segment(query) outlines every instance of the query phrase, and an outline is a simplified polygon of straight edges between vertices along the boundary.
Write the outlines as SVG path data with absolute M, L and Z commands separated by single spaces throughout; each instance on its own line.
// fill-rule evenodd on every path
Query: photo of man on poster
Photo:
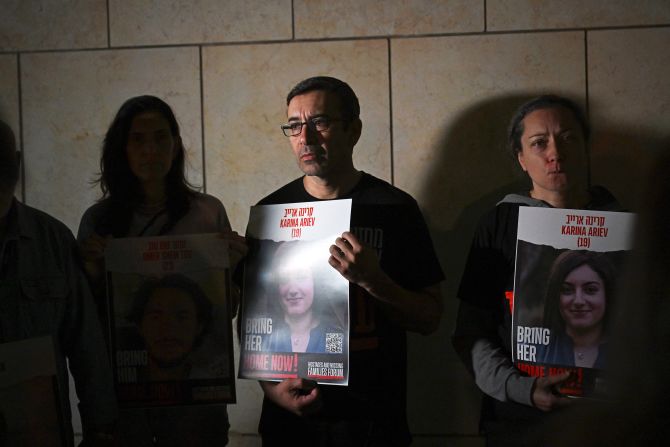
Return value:
M 190 359 L 191 353 L 200 346 L 208 332 L 212 318 L 212 303 L 198 284 L 182 274 L 171 274 L 159 279 L 150 278 L 143 282 L 135 295 L 129 320 L 135 323 L 147 354 L 147 366 L 140 371 L 140 381 L 182 380 L 204 375 L 202 371 L 198 373 Z

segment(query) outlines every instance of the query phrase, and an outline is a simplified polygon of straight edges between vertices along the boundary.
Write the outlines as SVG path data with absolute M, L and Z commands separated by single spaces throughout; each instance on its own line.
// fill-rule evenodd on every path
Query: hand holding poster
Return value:
M 228 261 L 227 244 L 215 234 L 201 234 L 144 238 L 111 239 L 105 251 L 111 309 L 112 359 L 119 402 L 122 407 L 132 407 L 231 402 L 235 401 L 231 320 L 231 304 L 228 298 Z
M 348 383 L 348 343 L 349 323 L 348 312 L 349 282 L 328 264 L 330 247 L 341 234 L 349 229 L 351 206 L 351 200 L 328 201 L 259 206 L 251 207 L 247 236 L 250 249 L 245 266 L 243 306 L 241 316 L 241 349 L 239 374 L 240 378 L 271 380 L 302 377 L 322 383 L 343 385 Z
M 560 391 L 567 395 L 588 396 L 601 392 L 601 371 L 606 363 L 610 314 L 614 304 L 616 284 L 624 256 L 631 247 L 631 238 L 634 215 L 627 213 L 520 207 L 513 303 L 513 328 L 512 332 L 513 360 L 518 368 L 532 376 L 556 375 L 568 371 L 572 373 L 569 381 L 563 384 Z

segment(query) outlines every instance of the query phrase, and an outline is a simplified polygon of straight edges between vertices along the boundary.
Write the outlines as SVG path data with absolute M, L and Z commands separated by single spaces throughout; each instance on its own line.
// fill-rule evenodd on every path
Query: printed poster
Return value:
M 112 351 L 111 355 L 119 403 L 122 408 L 221 403 L 235 402 L 234 373 L 227 243 L 216 234 L 199 234 L 152 237 L 114 239 L 109 241 L 105 253 L 110 308 Z
M 0 344 L 0 445 L 9 447 L 30 446 L 41 446 L 54 447 L 66 445 L 61 403 L 58 391 L 57 373 L 53 340 L 51 336 L 45 336 Z
M 572 373 L 570 379 L 560 389 L 561 393 L 573 396 L 595 397 L 603 393 L 606 385 L 601 372 L 606 367 L 609 344 L 609 328 L 617 293 L 617 282 L 622 275 L 622 268 L 627 252 L 631 249 L 634 215 L 629 213 L 563 209 L 521 207 L 519 215 L 513 306 L 513 327 L 512 334 L 513 360 L 518 368 L 532 376 L 556 375 L 568 371 Z
M 277 380 L 300 377 L 324 384 L 346 385 L 348 381 L 349 305 L 349 282 L 328 264 L 330 247 L 341 234 L 350 229 L 351 199 L 342 200 L 257 206 L 251 208 L 247 234 L 249 250 L 245 266 L 243 301 L 240 329 L 240 360 L 239 377 L 248 379 Z

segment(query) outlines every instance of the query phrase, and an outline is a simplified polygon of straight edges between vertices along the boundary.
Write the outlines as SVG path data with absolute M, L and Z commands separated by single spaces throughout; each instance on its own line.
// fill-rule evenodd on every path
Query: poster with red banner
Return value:
M 8 447 L 32 446 L 58 447 L 67 445 L 64 428 L 62 410 L 58 389 L 57 371 L 55 358 L 54 343 L 51 335 L 0 344 L 0 445 Z
M 514 363 L 520 370 L 532 376 L 547 376 L 570 372 L 570 377 L 558 390 L 567 396 L 596 397 L 604 393 L 606 386 L 603 370 L 606 366 L 609 343 L 608 331 L 617 295 L 617 282 L 621 276 L 627 252 L 631 249 L 634 215 L 630 213 L 564 209 L 521 207 L 519 213 L 514 290 L 512 299 L 513 307 L 512 342 Z
M 348 380 L 349 350 L 349 282 L 328 264 L 330 246 L 350 227 L 351 199 L 257 206 L 251 208 L 247 234 L 249 249 L 245 267 L 241 320 L 239 377 L 248 379 L 275 380 L 300 377 L 324 384 L 346 385 Z
M 104 253 L 108 282 L 111 349 L 111 357 L 115 378 L 118 401 L 122 408 L 224 403 L 235 402 L 234 372 L 228 254 L 226 242 L 216 234 L 150 237 L 111 239 Z

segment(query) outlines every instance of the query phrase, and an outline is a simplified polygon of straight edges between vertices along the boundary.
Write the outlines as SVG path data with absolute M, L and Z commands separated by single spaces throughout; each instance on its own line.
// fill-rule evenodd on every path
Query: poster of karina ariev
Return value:
M 142 407 L 235 402 L 233 350 L 232 343 L 231 303 L 229 299 L 229 276 L 227 243 L 216 234 L 201 234 L 138 238 L 113 239 L 109 241 L 105 253 L 108 282 L 109 308 L 112 347 L 111 356 L 119 402 L 122 407 Z
M 328 262 L 330 255 L 329 248 L 342 233 L 350 229 L 351 199 L 314 202 L 256 206 L 251 208 L 247 234 L 249 249 L 245 269 L 241 319 L 239 377 L 248 379 L 275 380 L 300 377 L 326 384 L 346 385 L 348 381 L 349 284 Z
M 512 335 L 513 359 L 518 368 L 532 376 L 546 376 L 559 374 L 568 371 L 572 373 L 568 381 L 559 389 L 563 394 L 586 397 L 601 394 L 605 384 L 601 371 L 606 367 L 609 345 L 609 328 L 617 293 L 617 281 L 621 276 L 626 254 L 631 248 L 634 217 L 631 213 L 564 209 L 521 207 L 519 213 L 514 292 L 512 301 L 513 313 Z

